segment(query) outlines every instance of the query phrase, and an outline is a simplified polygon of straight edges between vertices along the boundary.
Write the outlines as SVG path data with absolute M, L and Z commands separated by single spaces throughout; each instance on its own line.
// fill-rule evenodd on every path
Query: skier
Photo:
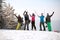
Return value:
M 13 14 L 17 17 L 18 21 L 18 24 L 16 28 L 17 31 L 19 28 L 21 28 L 21 24 L 23 21 L 20 15 L 16 16 L 16 14 Z
M 42 32 L 42 26 L 41 28 L 42 24 L 45 32 L 46 28 L 45 30 L 44 20 L 44 16 L 42 12 L 40 17 L 38 14 L 38 16 L 40 19 L 40 29 Z
M 47 25 L 48 29 L 48 31 L 52 31 L 51 24 L 51 17 L 53 16 L 54 12 L 50 15 L 47 13 L 46 20 Z
M 31 21 L 32 26 L 32 30 L 33 30 L 33 26 L 36 31 L 35 20 L 35 16 L 34 12 L 31 16 L 30 14 L 32 21 L 31 19 L 32 23 Z
M 26 28 L 27 25 L 27 30 L 29 30 L 29 24 L 30 20 L 29 22 L 29 16 L 27 11 L 24 11 L 23 15 L 24 15 L 25 20 L 24 31 Z M 26 14 L 25 15 L 25 13 L 26 13 Z

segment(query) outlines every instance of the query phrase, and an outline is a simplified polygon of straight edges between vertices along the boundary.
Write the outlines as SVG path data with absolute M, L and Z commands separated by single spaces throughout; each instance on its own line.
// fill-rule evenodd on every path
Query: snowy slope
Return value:
M 20 30 L 22 31 L 18 30 L 0 30 L 0 40 L 60 40 L 60 33 L 53 32 L 41 31 L 26 31 Z

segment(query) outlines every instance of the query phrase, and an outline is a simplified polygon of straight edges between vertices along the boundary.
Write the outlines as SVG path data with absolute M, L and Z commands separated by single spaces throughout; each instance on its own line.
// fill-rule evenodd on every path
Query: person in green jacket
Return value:
M 51 17 L 53 16 L 54 12 L 50 15 L 48 14 L 50 13 L 47 13 L 46 20 L 47 25 L 48 29 L 48 31 L 52 31 L 51 24 Z

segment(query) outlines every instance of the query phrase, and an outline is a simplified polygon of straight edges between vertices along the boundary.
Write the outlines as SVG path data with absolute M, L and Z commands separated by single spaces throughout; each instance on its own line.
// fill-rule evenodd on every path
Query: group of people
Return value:
M 26 11 L 24 11 L 23 16 L 24 14 L 25 21 L 24 26 L 24 30 L 26 30 L 26 26 L 28 31 L 29 29 L 29 23 L 31 22 L 31 30 L 33 30 L 33 27 L 36 31 L 35 20 L 35 14 L 33 12 L 31 16 L 30 13 L 28 16 L 28 12 Z M 45 19 L 47 20 L 44 22 L 44 16 L 42 12 L 41 15 L 42 16 L 37 15 L 40 19 L 40 31 L 42 31 L 42 26 L 43 24 L 43 28 L 45 32 L 46 30 L 44 23 L 46 23 L 48 28 L 48 31 L 52 31 L 51 24 L 51 18 L 54 13 L 54 11 L 50 16 L 48 12 L 47 15 Z M 23 21 L 23 17 L 22 19 L 20 15 L 17 16 L 14 14 L 17 18 L 18 20 L 18 24 L 16 28 L 17 31 L 19 28 L 19 26 L 20 28 Z M 29 17 L 30 14 L 31 18 L 31 21 L 30 21 Z

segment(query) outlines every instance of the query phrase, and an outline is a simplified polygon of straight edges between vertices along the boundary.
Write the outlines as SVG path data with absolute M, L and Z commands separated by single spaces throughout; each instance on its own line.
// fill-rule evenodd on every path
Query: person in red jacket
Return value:
M 33 26 L 36 31 L 35 20 L 35 16 L 34 12 L 31 16 L 30 14 L 31 18 L 32 23 L 31 21 L 32 26 L 32 30 L 33 30 Z

